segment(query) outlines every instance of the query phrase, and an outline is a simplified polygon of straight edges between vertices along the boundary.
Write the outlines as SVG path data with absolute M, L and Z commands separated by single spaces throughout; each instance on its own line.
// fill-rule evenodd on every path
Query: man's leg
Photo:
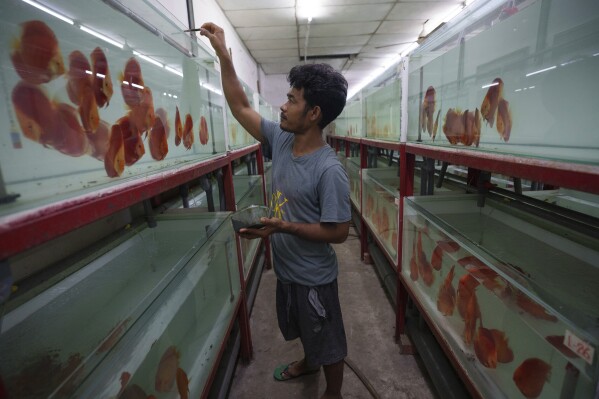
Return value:
M 341 394 L 341 390 L 343 379 L 344 361 L 342 360 L 338 362 L 330 365 L 323 365 L 327 386 L 326 390 L 321 399 L 335 398 L 336 399 L 342 398 Z

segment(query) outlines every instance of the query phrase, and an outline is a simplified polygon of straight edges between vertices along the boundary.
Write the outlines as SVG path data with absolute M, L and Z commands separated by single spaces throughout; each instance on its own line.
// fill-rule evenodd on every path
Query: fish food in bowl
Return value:
M 235 212 L 231 215 L 231 219 L 235 232 L 239 232 L 240 229 L 245 228 L 260 228 L 265 226 L 259 221 L 263 217 L 269 217 L 270 210 L 268 207 L 259 205 L 252 205 Z

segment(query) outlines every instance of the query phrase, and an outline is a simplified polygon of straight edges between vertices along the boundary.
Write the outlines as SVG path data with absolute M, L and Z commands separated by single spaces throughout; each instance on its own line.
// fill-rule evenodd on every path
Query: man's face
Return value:
M 288 101 L 280 107 L 281 112 L 280 117 L 281 115 L 280 127 L 284 130 L 294 133 L 302 133 L 310 127 L 310 109 L 304 99 L 303 94 L 303 89 L 291 88 L 287 94 Z

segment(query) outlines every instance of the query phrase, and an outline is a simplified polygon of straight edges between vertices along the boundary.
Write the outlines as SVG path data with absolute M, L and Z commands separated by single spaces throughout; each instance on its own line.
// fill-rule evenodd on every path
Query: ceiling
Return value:
M 256 61 L 267 75 L 276 74 L 285 74 L 307 56 L 307 62 L 326 62 L 343 73 L 352 88 L 394 58 L 420 37 L 427 20 L 438 19 L 448 14 L 462 4 L 463 0 L 402 0 L 398 1 L 376 0 L 216 0 L 219 5 Z M 313 19 L 308 24 L 308 13 L 312 13 Z

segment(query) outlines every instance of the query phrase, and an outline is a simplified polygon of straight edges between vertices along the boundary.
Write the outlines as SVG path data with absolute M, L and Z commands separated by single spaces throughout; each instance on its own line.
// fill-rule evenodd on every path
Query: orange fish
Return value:
M 150 132 L 149 137 L 149 141 L 150 153 L 153 158 L 154 159 L 159 161 L 165 158 L 168 152 L 168 142 L 167 142 L 165 125 L 162 120 L 158 115 L 155 119 L 155 122 Z
M 78 120 L 76 110 L 71 106 L 62 102 L 56 108 L 55 121 L 52 126 L 53 130 L 51 134 L 52 140 L 51 145 L 57 150 L 67 155 L 78 157 L 83 155 L 88 152 L 89 146 L 89 142 L 85 133 Z
M 113 86 L 106 56 L 100 47 L 96 47 L 92 52 L 90 56 L 92 65 L 92 80 L 95 98 L 98 106 L 101 107 L 108 106 L 113 93 Z
M 464 340 L 467 345 L 471 343 L 475 333 L 477 321 L 480 317 L 480 311 L 475 293 L 473 293 L 468 302 L 465 313 L 464 320 L 465 324 L 464 335 Z
M 548 336 L 544 338 L 561 352 L 561 353 L 570 358 L 574 358 L 577 356 L 576 353 L 569 349 L 564 343 L 564 336 L 562 335 L 554 335 L 552 336 Z
M 103 340 L 102 345 L 96 350 L 100 353 L 105 352 L 112 348 L 118 341 L 124 333 L 126 331 L 126 327 L 130 320 L 130 317 L 126 319 L 116 324 L 116 325 L 110 332 L 106 339 Z M 121 376 L 121 382 L 123 377 Z
M 440 113 L 441 113 L 441 110 L 439 110 L 435 119 L 433 131 L 433 132 L 432 136 L 433 142 L 435 138 L 438 130 Z
M 526 295 L 520 291 L 516 291 L 516 302 L 519 307 L 534 317 L 545 320 L 555 322 L 557 321 L 557 317 L 547 312 L 547 310 L 541 305 L 535 302 Z
M 452 281 L 454 277 L 454 273 L 455 265 L 452 265 L 450 270 L 441 286 L 439 290 L 437 301 L 437 308 L 443 315 L 448 316 L 453 314 L 455 306 L 456 300 L 456 295 L 455 290 L 452 284 Z
M 129 107 L 134 107 L 140 104 L 142 100 L 142 92 L 144 88 L 144 81 L 142 75 L 141 67 L 138 61 L 132 56 L 126 63 L 124 71 L 120 73 L 119 77 L 122 95 L 125 102 Z
M 207 145 L 209 136 L 208 131 L 207 122 L 205 117 L 201 115 L 200 124 L 200 128 L 199 135 L 200 143 L 203 145 Z
M 44 22 L 37 20 L 33 20 L 21 23 L 21 32 L 19 38 L 14 40 L 12 46 L 11 59 L 15 70 L 22 79 L 32 84 L 40 84 L 48 82 L 65 73 L 63 58 L 55 34 Z
M 184 147 L 189 150 L 193 144 L 194 140 L 193 129 L 193 120 L 190 114 L 188 113 L 185 118 L 185 122 L 183 130 L 183 134 L 182 138 Z
M 188 399 L 189 397 L 189 380 L 185 372 L 181 368 L 177 368 L 176 379 L 178 391 L 181 399 Z
M 481 124 L 479 111 L 477 107 L 474 112 L 466 110 L 464 113 L 464 133 L 461 139 L 462 144 L 469 146 L 475 144 L 478 148 L 480 139 L 480 132 Z
M 508 344 L 508 340 L 506 337 L 504 332 L 499 330 L 494 329 L 490 329 L 494 341 L 497 354 L 497 362 L 502 363 L 508 363 L 513 361 L 514 356 L 512 351 Z
M 111 131 L 109 141 L 109 146 L 104 159 L 105 169 L 109 177 L 118 177 L 123 173 L 125 165 L 125 154 L 123 137 L 120 125 L 116 124 L 111 127 Z
M 178 106 L 176 107 L 175 126 L 175 145 L 177 146 L 181 143 L 183 135 L 183 129 L 179 111 Z
M 461 247 L 453 241 L 449 240 L 444 241 L 439 241 L 433 251 L 431 258 L 431 266 L 436 270 L 441 270 L 443 253 L 448 252 L 452 253 L 457 251 Z
M 478 359 L 482 365 L 488 368 L 496 368 L 497 364 L 497 351 L 493 335 L 491 331 L 481 326 L 479 326 L 477 333 L 474 337 L 474 347 L 475 353 Z
M 463 319 L 465 318 L 468 304 L 472 296 L 474 296 L 475 290 L 479 283 L 476 279 L 469 274 L 464 274 L 459 280 L 458 284 L 456 301 L 459 313 Z
M 13 89 L 12 94 L 12 101 L 19 125 L 24 136 L 33 141 L 38 142 L 43 145 L 51 145 L 51 127 L 55 120 L 55 108 L 48 98 L 44 90 L 39 86 L 28 83 L 24 81 L 20 81 Z
M 177 375 L 177 371 L 179 367 L 179 361 L 180 355 L 175 346 L 170 346 L 165 351 L 160 360 L 155 378 L 155 389 L 159 392 L 167 392 L 171 390 L 175 381 Z
M 430 86 L 427 89 L 423 99 L 421 115 L 421 127 L 423 131 L 427 131 L 429 134 L 429 136 L 433 134 L 433 120 L 435 108 L 435 95 L 436 93 L 434 87 Z
M 550 377 L 551 366 L 544 361 L 538 358 L 528 358 L 520 364 L 513 374 L 513 379 L 520 392 L 527 398 L 537 398 L 541 393 L 546 380 L 547 382 Z
M 501 138 L 506 142 L 509 140 L 512 126 L 512 122 L 511 113 L 509 109 L 509 102 L 502 98 L 499 102 L 497 112 L 497 122 L 496 127 L 499 134 Z
M 81 98 L 78 109 L 82 124 L 85 131 L 91 133 L 95 133 L 100 123 L 100 119 L 97 104 L 91 88 L 91 86 Z
M 417 259 L 418 269 L 421 276 L 425 284 L 430 287 L 434 280 L 434 276 L 432 271 L 432 267 L 428 261 L 425 253 L 423 250 L 422 243 L 421 232 L 418 232 L 417 251 Z
M 466 256 L 466 257 L 459 259 L 458 263 L 466 268 L 466 270 L 486 287 L 493 291 L 504 287 L 499 281 L 499 276 L 494 270 L 490 268 L 483 262 L 479 259 L 474 256 Z
M 445 121 L 442 128 L 445 135 L 450 144 L 455 145 L 459 143 L 461 139 L 465 132 L 465 128 L 463 114 L 462 112 L 456 109 L 450 108 L 447 112 L 445 117 Z
M 410 277 L 413 281 L 417 281 L 419 276 L 418 269 L 417 261 L 416 258 L 417 254 L 416 245 L 416 239 L 413 240 L 412 256 L 410 260 Z
M 499 78 L 495 78 L 492 83 L 493 85 L 489 87 L 486 95 L 481 105 L 481 113 L 483 118 L 487 124 L 491 127 L 493 127 L 495 116 L 499 101 L 502 97 L 503 89 L 503 81 Z
M 118 399 L 147 399 L 147 395 L 143 389 L 138 385 L 137 384 L 127 385 L 126 387 L 118 397 Z

